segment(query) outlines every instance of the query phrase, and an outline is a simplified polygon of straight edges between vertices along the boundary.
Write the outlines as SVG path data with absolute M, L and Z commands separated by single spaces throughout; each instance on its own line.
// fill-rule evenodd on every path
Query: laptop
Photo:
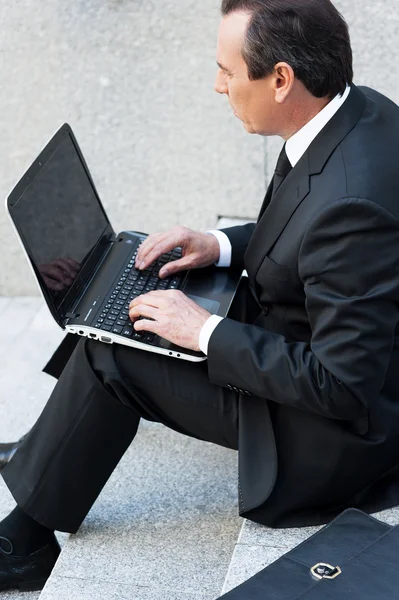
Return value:
M 70 126 L 64 123 L 46 146 L 12 191 L 6 201 L 6 208 L 29 261 L 44 299 L 56 323 L 69 333 L 94 339 L 107 344 L 117 343 L 189 361 L 202 361 L 207 358 L 204 354 L 179 347 L 150 332 L 136 332 L 128 316 L 129 304 L 137 296 L 156 289 L 179 289 L 212 314 L 226 317 L 238 286 L 242 271 L 212 267 L 184 272 L 162 280 L 157 276 L 162 265 L 181 257 L 181 248 L 176 248 L 142 272 L 134 267 L 137 250 L 147 235 L 136 231 L 126 231 L 116 234 L 103 207 L 86 163 Z

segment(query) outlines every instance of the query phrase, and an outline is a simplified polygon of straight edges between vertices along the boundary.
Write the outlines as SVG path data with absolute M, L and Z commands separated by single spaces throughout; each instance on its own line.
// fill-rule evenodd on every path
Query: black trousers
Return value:
M 86 339 L 79 342 L 40 417 L 3 472 L 3 477 L 17 503 L 28 515 L 49 528 L 72 533 L 76 532 L 111 474 L 134 438 L 141 418 L 161 423 L 182 434 L 233 449 L 238 449 L 238 394 L 209 382 L 206 362 L 192 363 L 119 345 L 109 345 Z M 241 287 L 231 314 L 244 319 L 247 312 L 247 294 Z

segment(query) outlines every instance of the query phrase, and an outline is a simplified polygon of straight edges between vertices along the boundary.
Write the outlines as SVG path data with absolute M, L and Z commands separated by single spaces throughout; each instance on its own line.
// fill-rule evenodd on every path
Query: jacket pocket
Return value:
M 262 280 L 262 274 L 266 274 L 272 277 L 277 280 L 283 282 L 292 280 L 292 271 L 287 267 L 280 265 L 276 263 L 266 255 L 259 268 L 257 275 L 257 281 Z

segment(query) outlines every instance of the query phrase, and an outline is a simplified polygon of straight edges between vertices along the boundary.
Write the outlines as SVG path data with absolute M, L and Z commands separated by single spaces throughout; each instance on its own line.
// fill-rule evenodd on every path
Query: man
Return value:
M 239 514 L 271 526 L 300 526 L 325 522 L 349 505 L 372 511 L 399 503 L 399 408 L 397 404 L 399 344 L 399 209 L 396 180 L 399 145 L 399 108 L 377 92 L 352 85 L 352 56 L 346 23 L 328 0 L 223 0 L 217 52 L 218 70 L 215 91 L 226 95 L 234 112 L 249 133 L 281 136 L 286 142 L 256 224 L 208 235 L 178 227 L 169 232 L 149 236 L 139 249 L 137 267 L 144 269 L 163 252 L 182 245 L 184 258 L 164 267 L 161 273 L 216 264 L 246 267 L 256 309 L 248 292 L 238 306 L 245 314 L 238 320 L 211 316 L 179 292 L 152 292 L 131 302 L 130 316 L 137 330 L 153 331 L 182 346 L 205 352 L 209 359 L 203 364 L 190 364 L 120 346 L 81 340 L 70 358 L 40 418 L 2 473 L 19 506 L 0 525 L 0 576 L 3 587 L 40 587 L 48 576 L 58 552 L 53 530 L 76 531 L 137 431 L 140 417 L 160 422 L 182 433 L 239 450 Z

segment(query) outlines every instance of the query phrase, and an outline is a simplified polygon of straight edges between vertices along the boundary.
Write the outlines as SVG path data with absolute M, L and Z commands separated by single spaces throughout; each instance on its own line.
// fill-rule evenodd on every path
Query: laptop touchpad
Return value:
M 217 312 L 221 304 L 217 301 L 206 298 L 200 297 L 195 295 L 189 294 L 188 297 L 192 299 L 195 303 L 201 306 L 205 309 L 212 314 L 217 314 Z

